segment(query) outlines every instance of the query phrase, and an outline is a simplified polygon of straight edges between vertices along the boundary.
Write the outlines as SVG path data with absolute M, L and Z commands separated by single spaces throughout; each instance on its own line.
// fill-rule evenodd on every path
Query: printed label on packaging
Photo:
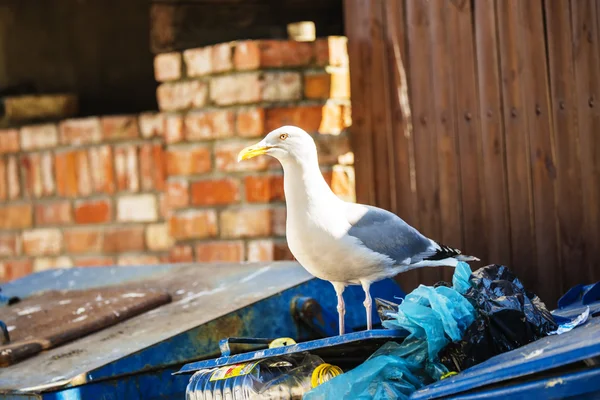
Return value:
M 248 375 L 258 363 L 248 363 L 246 364 L 237 364 L 218 368 L 211 376 L 210 381 L 214 381 L 219 380 L 226 379 L 238 376 Z

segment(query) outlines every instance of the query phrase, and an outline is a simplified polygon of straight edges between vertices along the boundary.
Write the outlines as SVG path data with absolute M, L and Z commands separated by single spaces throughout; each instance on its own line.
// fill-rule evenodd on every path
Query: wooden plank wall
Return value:
M 600 2 L 593 0 L 562 1 L 544 0 L 344 0 L 345 27 L 349 42 L 353 109 L 352 133 L 355 156 L 358 201 L 389 209 L 432 238 L 482 258 L 482 263 L 472 267 L 495 263 L 507 265 L 517 273 L 527 287 L 541 296 L 551 307 L 571 285 L 600 281 Z M 434 268 L 402 274 L 397 279 L 407 291 L 421 283 L 430 284 L 451 278 L 452 269 Z

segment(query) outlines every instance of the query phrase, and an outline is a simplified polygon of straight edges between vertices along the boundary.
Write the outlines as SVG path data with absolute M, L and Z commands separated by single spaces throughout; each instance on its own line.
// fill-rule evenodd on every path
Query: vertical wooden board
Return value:
M 590 0 L 571 1 L 571 8 L 577 100 L 579 135 L 579 143 L 581 155 L 581 163 L 584 229 L 582 233 L 584 240 L 584 260 L 587 270 L 587 275 L 582 282 L 595 282 L 600 280 L 600 227 L 600 32 L 598 24 L 598 1 Z
M 411 110 L 408 94 L 408 73 L 406 41 L 406 23 L 404 9 L 404 0 L 390 0 L 383 2 L 386 19 L 386 29 L 391 80 L 390 85 L 390 105 L 392 109 L 392 125 L 395 175 L 396 179 L 396 207 L 393 211 L 412 226 L 419 226 L 418 219 L 416 196 L 416 185 L 413 174 L 414 164 L 414 154 Z M 408 292 L 419 286 L 419 270 L 412 270 L 398 275 L 397 280 L 403 289 Z
M 431 106 L 431 96 L 435 92 L 432 84 L 431 45 L 429 29 L 430 24 L 435 23 L 431 18 L 428 8 L 428 0 L 412 0 L 407 2 L 407 32 L 409 47 L 408 51 L 409 71 L 409 94 L 412 106 L 417 192 L 417 201 L 419 209 L 419 225 L 415 227 L 427 236 L 438 240 L 441 236 L 439 185 L 438 177 L 437 144 L 435 132 L 435 115 Z M 441 277 L 438 269 L 426 268 L 419 271 L 420 281 L 424 284 L 433 284 Z
M 551 307 L 563 291 L 561 285 L 556 224 L 556 209 L 554 187 L 556 172 L 551 131 L 551 118 L 543 20 L 542 0 L 531 0 L 518 2 L 519 16 L 518 35 L 521 39 L 519 49 L 523 62 L 523 75 L 524 111 L 528 124 L 528 137 L 530 149 L 531 174 L 535 237 L 536 241 L 536 275 L 529 278 L 530 289 L 534 291 Z
M 370 6 L 371 48 L 369 73 L 371 74 L 371 101 L 370 105 L 371 121 L 371 129 L 373 140 L 373 152 L 376 205 L 387 210 L 395 209 L 395 184 L 393 162 L 392 128 L 391 123 L 390 84 L 391 80 L 386 47 L 385 19 L 382 0 L 368 2 Z
M 429 0 L 429 11 L 432 21 L 430 28 L 430 33 L 432 38 L 431 59 L 433 66 L 433 91 L 432 102 L 435 117 L 434 121 L 437 144 L 439 194 L 440 202 L 441 235 L 432 239 L 439 242 L 459 249 L 463 247 L 462 233 L 459 159 L 458 144 L 456 132 L 456 121 L 453 73 L 457 65 L 452 62 L 450 51 L 460 46 L 454 29 L 456 8 L 454 4 L 445 0 Z M 440 270 L 443 280 L 451 280 L 453 270 L 449 268 L 444 268 Z
M 483 228 L 486 232 L 488 263 L 511 265 L 510 227 L 508 209 L 508 186 L 505 159 L 506 155 L 502 113 L 502 107 L 500 81 L 500 73 L 498 67 L 498 41 L 495 14 L 495 0 L 483 0 L 475 3 L 475 34 L 477 69 L 477 82 L 481 123 L 481 146 L 482 161 L 481 168 L 483 176 L 483 197 L 485 221 Z
M 527 116 L 524 109 L 522 87 L 525 82 L 523 74 L 523 60 L 519 52 L 519 41 L 524 40 L 519 35 L 517 28 L 518 24 L 518 4 L 521 0 L 501 0 L 496 3 L 497 9 L 499 38 L 503 104 L 503 114 L 506 144 L 509 210 L 511 235 L 512 263 L 511 267 L 527 286 L 536 281 L 535 258 L 535 244 L 533 228 L 533 212 L 531 208 L 531 184 L 527 126 Z
M 373 155 L 370 109 L 369 105 L 371 101 L 370 91 L 371 87 L 371 75 L 369 70 L 370 44 L 370 18 L 364 8 L 368 8 L 368 3 L 360 0 L 344 0 L 344 10 L 346 33 L 348 40 L 348 47 L 352 100 L 352 125 L 350 129 L 352 146 L 354 153 L 356 188 L 357 202 L 367 204 L 375 204 L 375 192 L 373 168 L 374 160 Z
M 573 55 L 569 2 L 545 1 L 550 79 L 554 131 L 554 138 L 556 146 L 557 196 L 557 206 L 560 258 L 563 271 L 562 278 L 566 288 L 579 284 L 584 276 L 583 231 L 584 222 L 580 157 L 578 143 L 579 131 L 578 127 L 576 82 L 574 74 Z
M 470 1 L 459 1 L 449 7 L 453 9 L 451 16 L 455 19 L 453 32 L 448 34 L 454 37 L 455 46 L 448 46 L 452 51 L 452 60 L 461 60 L 453 70 L 456 124 L 459 152 L 461 201 L 462 205 L 463 245 L 461 250 L 466 254 L 477 256 L 485 263 L 488 259 L 488 253 L 486 243 L 488 235 L 483 213 L 482 172 L 481 164 L 483 166 L 478 95 L 476 65 L 474 50 L 473 10 Z
M 403 218 L 406 222 L 412 225 L 418 225 L 416 202 L 416 186 L 413 182 L 411 171 L 414 166 L 412 126 L 410 103 L 408 98 L 407 63 L 405 44 L 406 39 L 403 0 L 391 0 L 386 2 L 382 2 L 386 25 L 386 40 L 388 48 L 388 62 L 390 74 L 390 79 L 389 83 L 390 93 L 389 99 L 391 110 L 392 133 L 393 141 L 391 148 L 393 152 L 394 160 L 393 164 L 396 186 L 396 207 L 392 210 Z

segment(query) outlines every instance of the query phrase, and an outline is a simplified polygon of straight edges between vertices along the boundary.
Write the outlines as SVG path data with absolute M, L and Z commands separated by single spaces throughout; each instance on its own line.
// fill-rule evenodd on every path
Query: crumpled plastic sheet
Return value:
M 384 307 L 386 317 L 382 323 L 388 329 L 405 329 L 410 333 L 401 344 L 390 342 L 383 346 L 366 361 L 358 367 L 323 384 L 305 394 L 304 399 L 310 400 L 323 399 L 349 400 L 354 399 L 408 399 L 411 393 L 426 384 L 440 379 L 449 370 L 437 360 L 438 352 L 450 342 L 460 340 L 464 332 L 475 319 L 475 308 L 459 292 L 467 289 L 471 272 L 470 267 L 461 261 L 456 268 L 453 279 L 453 287 L 439 286 L 434 288 L 422 285 L 406 296 L 395 313 L 389 311 L 389 307 Z
M 474 305 L 478 312 L 477 320 L 468 328 L 460 341 L 454 341 L 441 351 L 439 355 L 441 361 L 448 368 L 456 371 L 460 371 L 482 362 L 494 356 L 517 348 L 546 336 L 559 327 L 552 316 L 538 296 L 526 290 L 518 278 L 505 266 L 493 264 L 479 269 L 472 273 L 470 281 L 472 287 L 463 294 Z

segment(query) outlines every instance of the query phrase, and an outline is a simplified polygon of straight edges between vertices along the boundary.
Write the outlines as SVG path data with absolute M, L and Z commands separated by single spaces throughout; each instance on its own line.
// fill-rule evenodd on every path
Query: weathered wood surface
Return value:
M 345 27 L 349 45 L 354 121 L 352 128 L 357 174 L 357 199 L 392 210 L 428 236 L 481 258 L 483 264 L 498 263 L 508 265 L 528 287 L 552 305 L 569 286 L 600 280 L 600 31 L 600 3 L 594 0 L 563 1 L 467 0 L 345 0 Z M 398 280 L 408 291 L 420 283 L 430 284 L 441 278 L 448 280 L 452 270 L 430 269 L 398 276 Z

